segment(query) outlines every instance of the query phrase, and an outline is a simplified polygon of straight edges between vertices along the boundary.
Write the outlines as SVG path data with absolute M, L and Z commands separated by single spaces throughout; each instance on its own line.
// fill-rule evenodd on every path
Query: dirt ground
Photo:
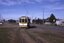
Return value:
M 8 40 L 8 43 L 64 43 L 64 27 L 60 27 L 60 26 L 51 26 L 51 25 L 37 25 L 37 24 L 31 24 L 31 27 L 29 29 L 25 29 L 25 28 L 19 28 L 18 24 L 4 23 L 3 25 L 0 25 L 0 30 L 2 29 L 2 30 L 7 30 L 6 34 L 7 34 L 7 37 L 8 39 L 7 40 Z M 2 33 L 0 33 L 0 36 Z M 5 37 L 4 35 L 3 37 Z M 0 31 L 1 32 L 1 31 Z M 5 33 L 5 32 L 4 33 Z M 1 40 L 1 39 L 0 39 Z M 5 39 L 6 40 L 6 39 Z M 5 43 L 5 42 L 4 43 Z

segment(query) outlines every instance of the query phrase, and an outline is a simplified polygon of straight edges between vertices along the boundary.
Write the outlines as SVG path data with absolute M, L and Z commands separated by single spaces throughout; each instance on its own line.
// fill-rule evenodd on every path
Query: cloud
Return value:
M 0 5 L 13 5 L 26 3 L 31 4 L 35 3 L 34 2 L 34 0 L 0 0 Z
M 0 0 L 0 5 L 6 5 L 7 6 L 16 5 L 29 4 L 36 4 L 40 6 L 40 8 L 51 9 L 64 9 L 64 0 Z
M 41 3 L 46 5 L 51 4 L 63 4 L 64 1 L 62 0 L 63 1 L 59 0 L 0 0 L 0 5 L 12 5 L 25 4 L 36 4 Z
M 41 2 L 44 0 L 35 0 L 35 1 L 40 3 Z

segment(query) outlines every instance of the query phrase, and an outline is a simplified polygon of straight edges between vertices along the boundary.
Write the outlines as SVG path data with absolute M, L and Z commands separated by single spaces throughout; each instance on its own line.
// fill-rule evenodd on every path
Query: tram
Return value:
M 26 16 L 23 16 L 19 18 L 19 27 L 23 27 L 28 28 L 30 27 L 30 18 Z

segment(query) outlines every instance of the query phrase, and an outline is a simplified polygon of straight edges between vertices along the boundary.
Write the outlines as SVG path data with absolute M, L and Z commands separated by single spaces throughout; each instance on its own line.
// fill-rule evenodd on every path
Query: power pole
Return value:
M 0 15 L 0 22 L 2 20 L 1 13 Z
M 3 21 L 3 18 L 1 14 L 0 15 L 0 21 Z
M 44 23 L 44 8 L 43 10 L 43 25 Z

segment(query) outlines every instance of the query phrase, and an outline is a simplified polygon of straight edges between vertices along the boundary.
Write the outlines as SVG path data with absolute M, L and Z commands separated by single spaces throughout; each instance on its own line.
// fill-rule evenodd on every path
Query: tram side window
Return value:
M 28 19 L 29 24 L 30 23 L 30 19 Z

